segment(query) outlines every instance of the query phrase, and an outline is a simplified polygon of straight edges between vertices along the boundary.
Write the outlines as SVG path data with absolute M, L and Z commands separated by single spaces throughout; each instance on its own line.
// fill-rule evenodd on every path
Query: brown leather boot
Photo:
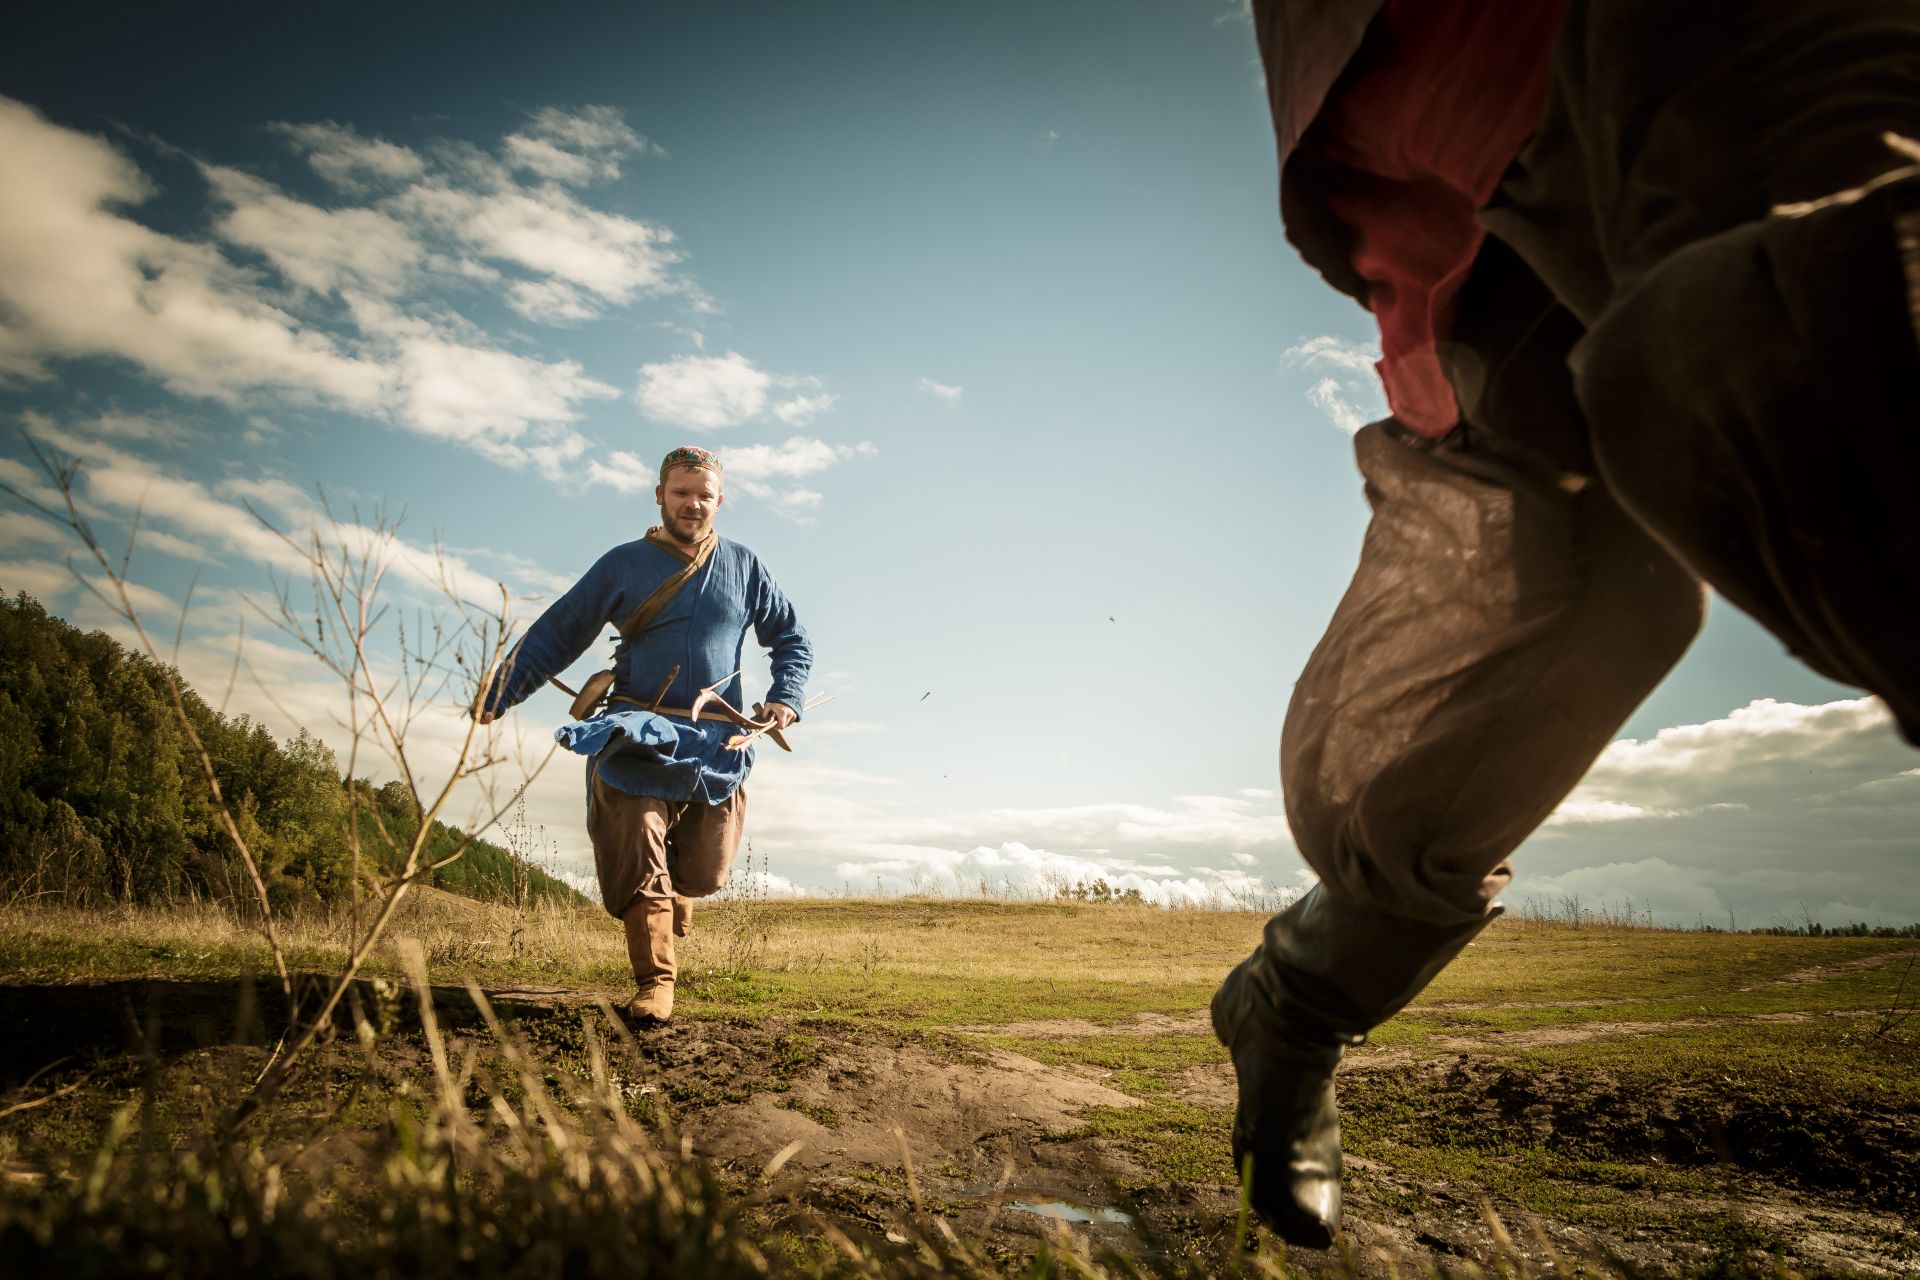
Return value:
M 629 954 L 638 991 L 625 1007 L 629 1020 L 639 1025 L 655 1025 L 667 1022 L 672 1016 L 676 968 L 672 925 L 675 913 L 673 901 L 639 898 L 629 909 L 623 918 Z
M 676 896 L 673 905 L 672 933 L 677 937 L 685 937 L 690 934 L 693 911 L 692 898 Z

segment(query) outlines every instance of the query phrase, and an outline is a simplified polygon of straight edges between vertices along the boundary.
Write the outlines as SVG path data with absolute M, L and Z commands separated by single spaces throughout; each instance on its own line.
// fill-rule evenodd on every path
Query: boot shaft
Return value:
M 629 957 L 636 983 L 643 991 L 655 985 L 673 986 L 677 971 L 673 931 L 674 905 L 672 901 L 643 899 L 636 902 L 623 917 Z
M 1363 1042 L 1369 1031 L 1402 1009 L 1503 910 L 1497 906 L 1484 917 L 1460 924 L 1441 926 L 1372 911 L 1331 895 L 1322 884 L 1317 886 L 1269 921 L 1248 966 L 1252 991 L 1280 1016 L 1279 1023 L 1295 1031 L 1307 1043 L 1354 1045 Z

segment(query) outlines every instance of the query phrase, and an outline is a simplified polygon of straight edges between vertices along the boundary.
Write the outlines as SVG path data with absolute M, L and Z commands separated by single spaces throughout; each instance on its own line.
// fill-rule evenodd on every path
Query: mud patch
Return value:
M 1844 1195 L 1869 1207 L 1898 1211 L 1920 1202 L 1920 1151 L 1914 1150 L 1915 1117 L 1897 1108 L 1853 1101 L 1846 1108 L 1828 1108 L 1809 1101 L 1717 1089 L 1695 1081 L 1669 1081 L 1656 1091 L 1603 1070 L 1528 1069 L 1463 1057 L 1451 1063 L 1427 1063 L 1405 1071 L 1353 1073 L 1341 1085 L 1343 1111 L 1390 1141 L 1496 1150 L 1547 1145 L 1565 1160 L 1664 1164 L 1677 1167 L 1732 1166 L 1785 1186 Z
M 1134 1253 L 1144 1248 L 1115 1188 L 1150 1181 L 1150 1174 L 1115 1146 L 1087 1134 L 1082 1118 L 1090 1108 L 1134 1108 L 1141 1103 L 1078 1072 L 954 1037 L 901 1036 L 875 1028 L 769 1019 L 749 1025 L 722 1021 L 686 1021 L 635 1037 L 645 1072 L 674 1109 L 672 1121 L 693 1152 L 751 1184 L 784 1152 L 775 1184 L 794 1205 L 882 1236 L 916 1215 L 916 1203 L 1003 1260 L 1019 1260 L 1065 1226 Z M 1019 1203 L 1070 1206 L 1088 1215 L 1084 1223 L 1018 1209 Z
M 1419 1060 L 1402 1048 L 1351 1054 L 1340 1070 L 1340 1093 L 1348 1143 L 1347 1232 L 1352 1250 L 1397 1255 L 1410 1266 L 1446 1269 L 1469 1259 L 1483 1264 L 1504 1249 L 1484 1214 L 1489 1197 L 1515 1252 L 1548 1275 L 1570 1258 L 1614 1259 L 1631 1275 L 1765 1272 L 1776 1253 L 1813 1275 L 1920 1275 L 1920 1236 L 1909 1216 L 1920 1195 L 1919 1122 L 1910 1110 L 1851 1102 L 1843 1109 L 1694 1081 L 1669 1081 L 1654 1089 L 1603 1070 L 1526 1069 L 1482 1058 Z M 1211 1064 L 1188 1069 L 1173 1079 L 1177 1095 L 1197 1106 L 1230 1113 L 1237 1102 L 1232 1067 Z M 1507 1197 L 1533 1202 L 1517 1186 L 1534 1177 L 1562 1180 L 1549 1199 L 1565 1207 L 1537 1218 Z
M 982 1154 L 1010 1153 L 1071 1133 L 1088 1107 L 1136 1107 L 1138 1100 L 1073 1073 L 1007 1051 L 941 1041 L 894 1037 L 873 1029 L 774 1022 L 746 1027 L 717 1022 L 691 1022 L 639 1037 L 641 1053 L 682 1108 L 679 1123 L 701 1154 L 745 1168 L 759 1168 L 793 1141 L 803 1144 L 787 1163 L 792 1169 L 835 1171 L 846 1165 L 900 1170 L 903 1133 L 909 1160 L 938 1179 L 940 1168 L 975 1163 Z

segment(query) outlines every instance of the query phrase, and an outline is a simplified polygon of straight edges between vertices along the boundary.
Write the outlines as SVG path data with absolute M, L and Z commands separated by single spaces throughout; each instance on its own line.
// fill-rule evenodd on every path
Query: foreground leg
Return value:
M 669 838 L 678 814 L 689 806 L 623 792 L 602 780 L 596 764 L 588 770 L 588 829 L 595 851 L 597 875 L 607 911 L 622 921 L 637 992 L 627 1006 L 631 1019 L 644 1024 L 663 1022 L 671 1017 L 676 970 L 673 942 L 674 896 L 669 870 Z
M 1334 895 L 1322 883 L 1267 924 L 1260 947 L 1230 973 L 1213 998 L 1210 1011 L 1216 1037 L 1230 1050 L 1239 1087 L 1232 1146 L 1237 1169 L 1251 1180 L 1253 1206 L 1285 1240 L 1310 1247 L 1329 1246 L 1341 1222 L 1341 1148 L 1333 1075 L 1344 1048 L 1364 1042 L 1367 1031 L 1403 1008 L 1499 911 L 1451 927 L 1381 916 Z
M 672 928 L 674 905 L 671 899 L 636 898 L 623 918 L 628 951 L 636 983 L 636 995 L 630 999 L 626 1007 L 630 1021 L 643 1025 L 663 1024 L 672 1017 L 677 968 Z
M 1343 1049 L 1407 1003 L 1491 919 L 1492 901 L 1509 877 L 1504 858 L 1553 809 L 1697 632 L 1702 601 L 1696 582 L 1621 512 L 1604 489 L 1492 445 L 1427 444 L 1379 423 L 1355 439 L 1374 513 L 1355 578 L 1296 688 L 1282 740 L 1282 774 L 1295 840 L 1322 884 L 1269 923 L 1261 945 L 1223 984 L 1212 1005 L 1215 1031 L 1233 1055 L 1240 1091 L 1233 1139 L 1236 1164 L 1251 1161 L 1253 1206 L 1289 1241 L 1322 1247 L 1339 1226 L 1339 1135 L 1331 1075 Z

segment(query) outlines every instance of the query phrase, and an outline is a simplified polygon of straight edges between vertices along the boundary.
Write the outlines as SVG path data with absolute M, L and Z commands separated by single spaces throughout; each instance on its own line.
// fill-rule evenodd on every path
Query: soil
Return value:
M 772 1185 L 796 1210 L 881 1235 L 912 1219 L 916 1202 L 1012 1264 L 1062 1229 L 1124 1247 L 1142 1257 L 1217 1258 L 1236 1212 L 1232 1194 L 1215 1183 L 1163 1183 L 1085 1125 L 1089 1109 L 1139 1106 L 1089 1070 L 1050 1065 L 982 1043 L 980 1034 L 1063 1040 L 1093 1034 L 1204 1035 L 1206 1018 L 1145 1015 L 1110 1027 L 1064 1020 L 979 1027 L 948 1035 L 900 1035 L 880 1028 L 788 1018 L 736 1021 L 689 1018 L 637 1035 L 625 1086 L 703 1155 L 749 1186 L 784 1152 Z M 1570 1221 L 1533 1222 L 1511 1208 L 1490 1225 L 1475 1188 L 1408 1174 L 1381 1143 L 1349 1162 L 1346 1262 L 1332 1252 L 1294 1251 L 1290 1260 L 1303 1274 L 1414 1275 L 1495 1256 L 1497 1230 L 1510 1231 L 1513 1251 L 1544 1265 L 1552 1255 L 1613 1257 L 1648 1275 L 1694 1273 L 1727 1245 L 1662 1233 L 1680 1214 L 1762 1239 L 1790 1240 L 1792 1265 L 1815 1274 L 1904 1275 L 1920 1266 L 1920 1237 L 1904 1217 L 1920 1199 L 1914 1116 L 1868 1108 L 1821 1116 L 1803 1104 L 1681 1086 L 1649 1097 L 1600 1072 L 1525 1071 L 1486 1056 L 1541 1031 L 1479 1040 L 1461 1038 L 1453 1058 L 1417 1060 L 1404 1050 L 1359 1049 L 1342 1068 L 1342 1103 L 1354 1136 L 1376 1115 L 1392 1115 L 1401 1130 L 1493 1153 L 1543 1143 L 1565 1158 L 1707 1173 L 1706 1190 L 1681 1197 L 1649 1180 L 1647 1226 L 1600 1229 Z M 285 1016 L 278 992 L 241 983 L 142 983 L 0 988 L 0 1107 L 62 1081 L 133 1059 L 197 1080 L 218 1059 L 243 1070 L 265 1051 L 233 1052 Z M 580 1061 L 585 1000 L 555 988 L 489 992 L 492 1002 L 534 1049 L 561 1064 Z M 1172 1096 L 1219 1113 L 1235 1104 L 1231 1068 L 1211 1065 L 1184 1073 Z M 435 990 L 441 1020 L 455 1036 L 480 1036 L 481 1020 L 464 991 Z M 366 983 L 355 995 L 407 1041 L 410 1001 Z M 1599 1023 L 1551 1030 L 1554 1036 L 1637 1036 L 1674 1024 Z

